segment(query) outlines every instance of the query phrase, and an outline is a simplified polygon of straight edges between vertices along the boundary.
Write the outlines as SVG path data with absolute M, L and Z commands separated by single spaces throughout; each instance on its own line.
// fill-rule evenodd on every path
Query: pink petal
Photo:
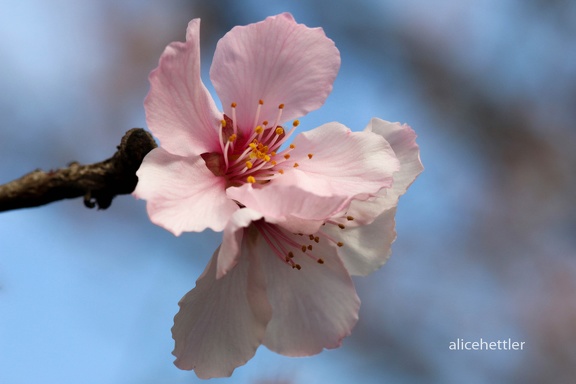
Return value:
M 292 232 L 315 233 L 325 221 L 347 207 L 347 198 L 343 196 L 320 196 L 313 193 L 304 191 L 296 185 L 292 184 L 284 185 L 276 184 L 272 182 L 256 189 L 250 184 L 245 184 L 240 187 L 232 187 L 227 190 L 228 197 L 239 202 L 243 205 L 262 213 L 268 223 L 277 224 Z M 289 175 L 285 175 L 287 180 L 292 177 Z
M 300 188 L 320 195 L 344 195 L 352 198 L 361 195 L 375 193 L 392 185 L 392 175 L 399 169 L 399 164 L 390 145 L 380 136 L 371 132 L 353 132 L 340 123 L 333 122 L 321 126 L 315 129 L 299 134 L 294 141 L 295 148 L 290 152 L 290 159 L 278 166 L 284 169 L 285 173 L 292 172 L 297 176 L 297 183 Z M 284 175 L 272 181 L 279 184 L 287 184 Z M 295 169 L 294 163 L 299 164 Z M 295 182 L 290 179 L 289 183 Z
M 158 225 L 163 227 L 178 236 L 185 231 L 200 232 L 207 228 L 217 231 L 223 230 L 230 217 L 239 207 L 227 197 L 225 191 L 225 179 L 214 175 L 206 166 L 204 161 L 200 156 L 192 157 L 180 157 L 169 153 L 161 148 L 156 148 L 147 155 L 137 173 L 139 180 L 134 195 L 138 198 L 147 200 L 147 208 L 151 221 Z
M 321 230 L 344 244 L 338 249 L 338 253 L 346 268 L 351 275 L 360 275 L 364 276 L 373 272 L 379 268 L 387 261 L 391 254 L 391 245 L 396 238 L 395 223 L 395 218 L 396 208 L 391 208 L 381 214 L 371 223 L 367 225 L 359 226 L 346 225 L 346 229 L 341 229 L 334 225 L 326 226 Z
M 399 197 L 403 195 L 419 174 L 423 171 L 423 167 L 420 158 L 419 148 L 415 141 L 416 135 L 412 128 L 405 124 L 391 123 L 374 117 L 365 129 L 366 132 L 373 132 L 381 136 L 389 142 L 396 156 L 400 162 L 400 170 L 394 173 L 392 186 L 379 192 L 377 198 L 366 201 L 353 201 L 347 213 L 355 217 L 355 224 L 365 224 L 371 222 L 377 216 L 386 210 L 396 207 Z
M 217 267 L 217 278 L 219 279 L 235 266 L 241 253 L 241 246 L 244 235 L 244 231 L 253 221 L 257 221 L 263 217 L 261 213 L 248 208 L 237 209 L 232 216 L 225 229 L 224 229 L 222 245 L 218 254 Z
M 265 242 L 258 242 L 256 252 L 260 258 L 266 275 L 268 296 L 272 309 L 272 318 L 268 324 L 263 344 L 273 351 L 288 356 L 309 356 L 320 352 L 325 348 L 335 348 L 340 346 L 342 339 L 350 334 L 357 320 L 360 301 L 355 291 L 351 278 L 337 255 L 335 249 L 322 238 L 318 244 L 314 243 L 314 249 L 311 253 L 323 259 L 324 263 L 320 264 L 302 253 L 296 252 L 293 260 L 301 266 L 301 270 L 292 268 L 274 255 Z M 294 241 L 302 241 L 302 237 L 293 235 Z
M 173 154 L 182 155 L 199 155 L 205 152 L 213 152 L 220 149 L 218 138 L 218 128 L 222 115 L 217 109 L 213 100 L 203 83 L 200 76 L 200 52 L 199 33 L 200 19 L 194 19 L 189 23 L 186 36 L 186 43 L 174 42 L 167 46 L 160 59 L 159 65 L 149 76 L 151 87 L 145 101 L 146 118 L 149 129 L 160 141 L 162 147 Z
M 212 82 L 221 100 L 226 114 L 231 117 L 230 105 L 233 101 L 237 103 L 237 123 L 242 130 L 252 130 L 259 99 L 264 101 L 258 124 L 267 119 L 271 124 L 276 120 L 279 104 L 285 104 L 281 121 L 285 121 L 302 116 L 318 108 L 323 104 L 331 90 L 340 65 L 339 53 L 332 40 L 326 37 L 321 28 L 309 28 L 304 25 L 296 23 L 290 14 L 284 13 L 254 24 L 235 27 L 220 40 L 216 49 L 210 73 Z
M 174 364 L 181 369 L 192 370 L 201 378 L 230 376 L 235 368 L 246 363 L 254 354 L 264 337 L 266 326 L 271 316 L 271 310 L 266 295 L 264 278 L 257 258 L 250 255 L 245 248 L 238 264 L 227 275 L 220 279 L 216 279 L 216 257 L 218 250 L 214 254 L 205 272 L 198 280 L 195 288 L 186 294 L 179 303 L 180 310 L 174 319 L 172 334 L 176 343 L 173 353 L 177 358 Z

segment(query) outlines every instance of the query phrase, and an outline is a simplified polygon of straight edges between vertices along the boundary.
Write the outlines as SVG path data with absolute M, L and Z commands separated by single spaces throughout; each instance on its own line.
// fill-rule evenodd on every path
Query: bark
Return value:
M 36 170 L 6 184 L 0 186 L 0 212 L 10 210 L 40 206 L 59 200 L 83 197 L 85 206 L 91 208 L 105 209 L 109 207 L 113 199 L 116 195 L 132 193 L 135 188 L 138 180 L 136 174 L 146 154 L 157 146 L 151 134 L 140 128 L 133 128 L 126 132 L 116 152 L 111 158 L 95 164 L 83 165 L 73 161 L 67 168 L 48 171 Z

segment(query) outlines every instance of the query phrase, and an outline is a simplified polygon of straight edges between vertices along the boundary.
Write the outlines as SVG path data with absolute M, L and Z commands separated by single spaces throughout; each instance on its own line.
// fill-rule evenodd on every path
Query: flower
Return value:
M 209 228 L 223 232 L 223 240 L 193 290 L 182 298 L 173 329 L 175 364 L 182 369 L 193 369 L 200 378 L 226 376 L 251 358 L 260 344 L 287 356 L 307 356 L 338 346 L 356 323 L 360 303 L 349 275 L 370 273 L 386 261 L 394 237 L 394 216 L 398 200 L 422 169 L 413 130 L 406 125 L 373 119 L 363 132 L 353 132 L 339 123 L 330 123 L 296 136 L 290 145 L 288 141 L 299 123 L 296 119 L 289 128 L 282 125 L 321 106 L 330 92 L 340 64 L 339 52 L 321 28 L 309 28 L 296 22 L 287 12 L 247 26 L 233 28 L 218 43 L 209 75 L 225 110 L 221 114 L 200 78 L 199 19 L 189 22 L 185 43 L 175 42 L 166 47 L 157 68 L 150 75 L 151 88 L 144 104 L 149 128 L 161 144 L 147 155 L 139 171 L 135 196 L 146 200 L 150 220 L 176 234 Z

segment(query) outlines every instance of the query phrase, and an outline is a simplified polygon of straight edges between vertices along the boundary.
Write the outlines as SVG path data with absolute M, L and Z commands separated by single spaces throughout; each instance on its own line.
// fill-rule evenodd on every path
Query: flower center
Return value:
M 234 186 L 239 186 L 245 183 L 266 183 L 282 174 L 284 170 L 277 166 L 290 159 L 290 152 L 295 148 L 293 144 L 280 152 L 280 148 L 292 134 L 299 124 L 299 120 L 294 121 L 290 130 L 286 132 L 284 128 L 278 124 L 281 118 L 284 103 L 278 106 L 278 113 L 274 123 L 270 125 L 268 121 L 260 121 L 260 112 L 264 101 L 260 100 L 257 106 L 253 127 L 249 129 L 239 129 L 236 122 L 236 103 L 231 103 L 232 117 L 224 115 L 218 130 L 221 153 L 208 153 L 202 155 L 208 168 L 216 175 L 225 177 L 227 181 L 227 187 Z
M 307 257 L 315 261 L 319 264 L 325 264 L 324 260 L 316 255 L 316 244 L 323 242 L 332 243 L 338 247 L 343 247 L 344 243 L 334 238 L 321 230 L 313 234 L 291 233 L 277 225 L 267 223 L 263 220 L 259 220 L 253 224 L 258 231 L 277 257 L 286 264 L 299 271 L 302 267 L 298 262 L 299 257 Z M 342 222 L 355 220 L 351 215 L 334 220 L 327 220 L 323 225 L 334 225 L 339 227 L 339 230 L 345 230 L 346 226 Z

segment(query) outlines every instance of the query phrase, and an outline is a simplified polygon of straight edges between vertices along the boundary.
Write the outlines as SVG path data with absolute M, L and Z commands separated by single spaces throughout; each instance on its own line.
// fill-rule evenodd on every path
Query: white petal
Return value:
M 258 264 L 258 259 L 249 255 L 246 247 L 238 264 L 229 273 L 220 279 L 216 279 L 216 251 L 204 273 L 198 280 L 195 288 L 185 295 L 179 304 L 181 309 L 175 317 L 172 332 L 176 345 L 173 353 L 177 358 L 174 364 L 181 369 L 192 370 L 201 378 L 206 378 L 230 376 L 235 368 L 246 363 L 254 354 L 261 342 L 265 333 L 266 326 L 271 316 L 271 310 L 266 297 L 264 280 L 261 268 Z
M 360 226 L 355 226 L 347 225 L 345 229 L 341 229 L 334 225 L 327 225 L 321 230 L 335 239 L 342 242 L 344 245 L 338 249 L 338 253 L 350 275 L 367 275 L 373 272 L 379 268 L 387 261 L 391 254 L 391 245 L 396 238 L 395 223 L 395 218 L 396 208 L 392 208 L 380 214 L 371 224 Z
M 319 353 L 325 348 L 335 348 L 340 346 L 342 339 L 350 334 L 357 320 L 360 302 L 349 274 L 336 254 L 334 247 L 327 243 L 326 239 L 322 239 L 319 244 L 312 242 L 314 246 L 312 254 L 323 259 L 324 263 L 320 264 L 311 258 L 302 253 L 295 252 L 294 261 L 301 265 L 301 270 L 294 269 L 274 255 L 265 242 L 259 241 L 257 251 L 266 275 L 268 296 L 273 315 L 267 328 L 263 344 L 273 351 L 288 356 L 306 356 Z M 303 237 L 293 236 L 296 241 L 302 241 Z

